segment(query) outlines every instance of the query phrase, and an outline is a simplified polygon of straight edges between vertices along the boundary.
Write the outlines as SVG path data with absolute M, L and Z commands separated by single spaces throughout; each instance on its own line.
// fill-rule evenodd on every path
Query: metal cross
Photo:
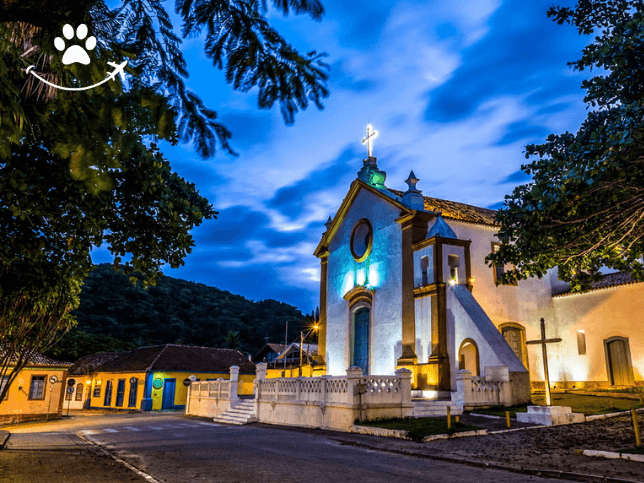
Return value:
M 561 342 L 563 340 L 559 338 L 546 339 L 545 330 L 545 322 L 543 318 L 541 318 L 541 339 L 531 341 L 527 341 L 526 344 L 540 344 L 542 347 L 542 352 L 544 368 L 545 383 L 546 405 L 549 406 L 551 405 L 551 399 L 549 383 L 549 377 L 546 344 L 551 343 Z
M 372 139 L 375 139 L 378 135 L 378 131 L 373 130 L 371 125 L 367 125 L 367 135 L 366 137 L 362 139 L 362 144 L 367 144 L 368 150 L 368 157 L 371 158 L 372 156 Z

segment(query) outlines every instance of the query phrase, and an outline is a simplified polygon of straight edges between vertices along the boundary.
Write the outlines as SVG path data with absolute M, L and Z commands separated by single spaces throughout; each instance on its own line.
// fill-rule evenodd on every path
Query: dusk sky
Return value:
M 187 39 L 183 46 L 191 75 L 188 84 L 233 132 L 232 146 L 240 155 L 234 158 L 221 152 L 213 159 L 201 160 L 190 145 L 161 145 L 175 170 L 198 187 L 220 213 L 216 220 L 207 221 L 193 231 L 196 245 L 181 269 L 165 269 L 166 275 L 206 284 L 256 300 L 271 298 L 292 304 L 309 314 L 319 303 L 319 261 L 312 253 L 325 229 L 324 222 L 336 212 L 367 153 L 361 142 L 368 122 L 380 133 L 373 145 L 380 169 L 387 171 L 387 187 L 404 190 L 409 171 L 413 169 L 425 195 L 497 209 L 515 186 L 529 180 L 520 170 L 525 144 L 543 141 L 548 134 L 577 130 L 586 113 L 580 82 L 589 74 L 573 72 L 566 63 L 578 59 L 589 38 L 580 37 L 574 28 L 554 22 L 545 15 L 552 2 L 461 0 L 451 2 L 326 0 L 324 19 L 318 23 L 306 17 L 271 17 L 271 21 L 292 44 L 305 53 L 312 50 L 328 52 L 330 95 L 322 112 L 313 107 L 297 115 L 294 126 L 285 126 L 278 109 L 259 111 L 256 92 L 237 93 L 227 86 L 222 75 L 203 54 L 203 38 Z M 112 261 L 103 249 L 95 251 L 94 262 Z

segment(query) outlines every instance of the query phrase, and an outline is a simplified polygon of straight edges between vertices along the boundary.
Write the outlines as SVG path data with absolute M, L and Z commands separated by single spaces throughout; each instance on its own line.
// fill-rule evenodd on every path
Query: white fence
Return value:
M 360 368 L 351 368 L 347 370 L 347 376 L 326 376 L 310 378 L 289 378 L 265 379 L 265 365 L 258 364 L 255 391 L 256 414 L 260 422 L 287 425 L 344 430 L 350 430 L 355 420 L 367 420 L 388 417 L 410 417 L 413 413 L 413 405 L 411 401 L 411 371 L 404 369 L 397 371 L 395 376 L 363 376 Z
M 529 378 L 528 374 L 509 372 L 506 366 L 485 367 L 485 377 L 472 376 L 468 370 L 461 370 L 456 373 L 456 391 L 452 397 L 453 401 L 467 409 L 469 407 L 501 405 L 506 406 L 525 403 L 530 396 L 529 387 Z
M 230 369 L 231 378 L 228 380 L 219 379 L 215 381 L 193 382 L 188 389 L 188 396 L 186 406 L 186 414 L 208 417 L 215 417 L 231 407 L 234 407 L 238 399 L 238 382 L 239 366 L 232 366 Z

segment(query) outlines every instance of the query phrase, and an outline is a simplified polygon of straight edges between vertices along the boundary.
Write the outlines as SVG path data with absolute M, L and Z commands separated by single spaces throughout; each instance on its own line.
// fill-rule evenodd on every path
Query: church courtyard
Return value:
M 0 453 L 0 481 L 20 481 L 56 483 L 66 481 L 103 482 L 123 481 L 174 482 L 261 482 L 306 481 L 332 482 L 352 480 L 361 482 L 426 481 L 429 474 L 434 481 L 520 482 L 586 481 L 644 482 L 644 463 L 586 457 L 579 453 L 582 449 L 611 450 L 633 447 L 633 431 L 627 416 L 598 420 L 582 424 L 528 429 L 481 436 L 423 443 L 356 434 L 257 424 L 241 426 L 218 425 L 205 418 L 191 418 L 177 412 L 146 414 L 72 414 L 72 418 L 44 423 L 29 423 L 8 427 L 11 435 Z

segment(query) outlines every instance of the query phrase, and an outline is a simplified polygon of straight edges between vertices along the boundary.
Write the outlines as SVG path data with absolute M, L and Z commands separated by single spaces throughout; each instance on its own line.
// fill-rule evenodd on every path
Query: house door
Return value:
M 164 381 L 162 401 L 162 409 L 173 409 L 174 407 L 175 385 L 176 379 L 165 379 Z
M 117 389 L 117 393 L 115 406 L 117 407 L 121 407 L 123 406 L 125 387 L 125 379 L 119 379 L 118 382 Z
M 362 368 L 363 374 L 368 374 L 369 348 L 369 328 L 370 310 L 364 307 L 357 310 L 354 315 L 354 337 L 353 360 L 352 365 L 358 367 Z
M 612 385 L 629 385 L 629 363 L 627 354 L 626 345 L 624 340 L 613 340 L 607 344 L 608 359 L 609 365 L 610 381 Z

